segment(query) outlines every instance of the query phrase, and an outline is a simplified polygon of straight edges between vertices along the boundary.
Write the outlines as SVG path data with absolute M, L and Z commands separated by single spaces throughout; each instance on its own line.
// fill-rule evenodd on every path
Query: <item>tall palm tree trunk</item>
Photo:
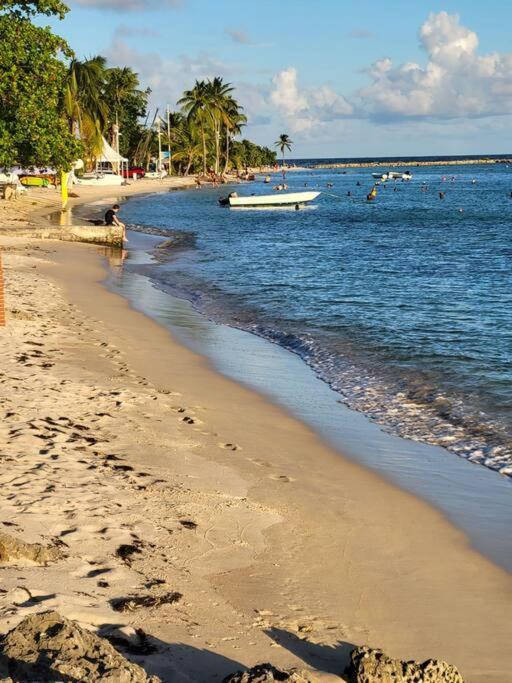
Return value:
M 203 155 L 203 173 L 205 177 L 207 174 L 207 160 L 206 141 L 206 137 L 204 127 L 204 123 L 201 119 L 201 133 L 202 137 Z
M 224 174 L 226 174 L 228 170 L 229 164 L 230 142 L 230 133 L 229 128 L 226 127 L 226 138 L 225 157 Z

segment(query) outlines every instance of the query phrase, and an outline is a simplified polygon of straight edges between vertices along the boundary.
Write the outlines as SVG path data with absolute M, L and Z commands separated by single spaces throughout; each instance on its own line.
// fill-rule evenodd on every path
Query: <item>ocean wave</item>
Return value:
M 464 397 L 445 390 L 420 371 L 401 371 L 357 354 L 350 345 L 333 347 L 328 340 L 284 329 L 278 323 L 266 324 L 254 320 L 254 312 L 229 310 L 229 303 L 220 308 L 215 297 L 205 291 L 178 286 L 175 280 L 171 286 L 163 273 L 157 275 L 149 269 L 144 271 L 156 286 L 173 295 L 189 300 L 195 309 L 216 321 L 252 333 L 297 355 L 311 367 L 317 377 L 329 385 L 340 397 L 339 401 L 351 409 L 362 413 L 389 433 L 408 439 L 442 447 L 472 462 L 496 471 L 512 479 L 512 435 L 506 425 L 470 405 Z

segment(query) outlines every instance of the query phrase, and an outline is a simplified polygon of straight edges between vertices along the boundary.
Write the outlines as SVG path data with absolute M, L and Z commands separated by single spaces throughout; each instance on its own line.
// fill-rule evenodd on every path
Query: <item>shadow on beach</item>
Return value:
M 143 668 L 148 675 L 154 675 L 159 677 L 163 683 L 188 683 L 188 681 L 221 681 L 227 676 L 237 671 L 244 670 L 248 667 L 239 662 L 206 649 L 198 648 L 182 643 L 168 643 L 137 629 L 137 639 L 129 639 L 119 630 L 125 625 L 117 624 L 105 624 L 100 630 L 99 635 L 106 639 L 122 654 L 129 660 Z
M 283 629 L 275 628 L 265 629 L 265 633 L 277 643 L 288 650 L 303 661 L 306 665 L 324 672 L 335 674 L 339 676 L 343 673 L 350 660 L 350 655 L 356 646 L 350 642 L 340 641 L 333 645 L 317 644 L 309 641 Z

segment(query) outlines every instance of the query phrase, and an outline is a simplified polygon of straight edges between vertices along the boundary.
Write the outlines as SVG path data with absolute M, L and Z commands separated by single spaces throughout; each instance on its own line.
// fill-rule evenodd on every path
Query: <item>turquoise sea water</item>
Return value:
M 322 193 L 312 206 L 299 210 L 230 210 L 216 205 L 225 188 L 175 192 L 133 199 L 122 208 L 127 223 L 186 233 L 180 250 L 156 249 L 153 263 L 126 265 L 148 276 L 157 287 L 188 299 L 211 318 L 258 334 L 296 353 L 339 393 L 340 401 L 362 412 L 390 432 L 416 440 L 441 445 L 462 456 L 512 477 L 512 167 L 504 165 L 412 168 L 413 181 L 381 185 L 377 199 L 370 204 L 364 199 L 372 186 L 371 169 L 290 172 L 287 179 L 290 190 L 319 189 Z M 265 193 L 269 188 L 260 181 L 236 188 L 239 193 Z

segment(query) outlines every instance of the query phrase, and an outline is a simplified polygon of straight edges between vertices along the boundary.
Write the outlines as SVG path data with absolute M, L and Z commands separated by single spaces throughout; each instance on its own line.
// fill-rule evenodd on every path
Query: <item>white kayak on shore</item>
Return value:
M 302 205 L 312 201 L 319 196 L 320 192 L 308 191 L 306 192 L 292 192 L 290 193 L 276 192 L 274 194 L 245 196 L 229 197 L 229 205 L 232 207 L 253 207 L 298 205 Z

